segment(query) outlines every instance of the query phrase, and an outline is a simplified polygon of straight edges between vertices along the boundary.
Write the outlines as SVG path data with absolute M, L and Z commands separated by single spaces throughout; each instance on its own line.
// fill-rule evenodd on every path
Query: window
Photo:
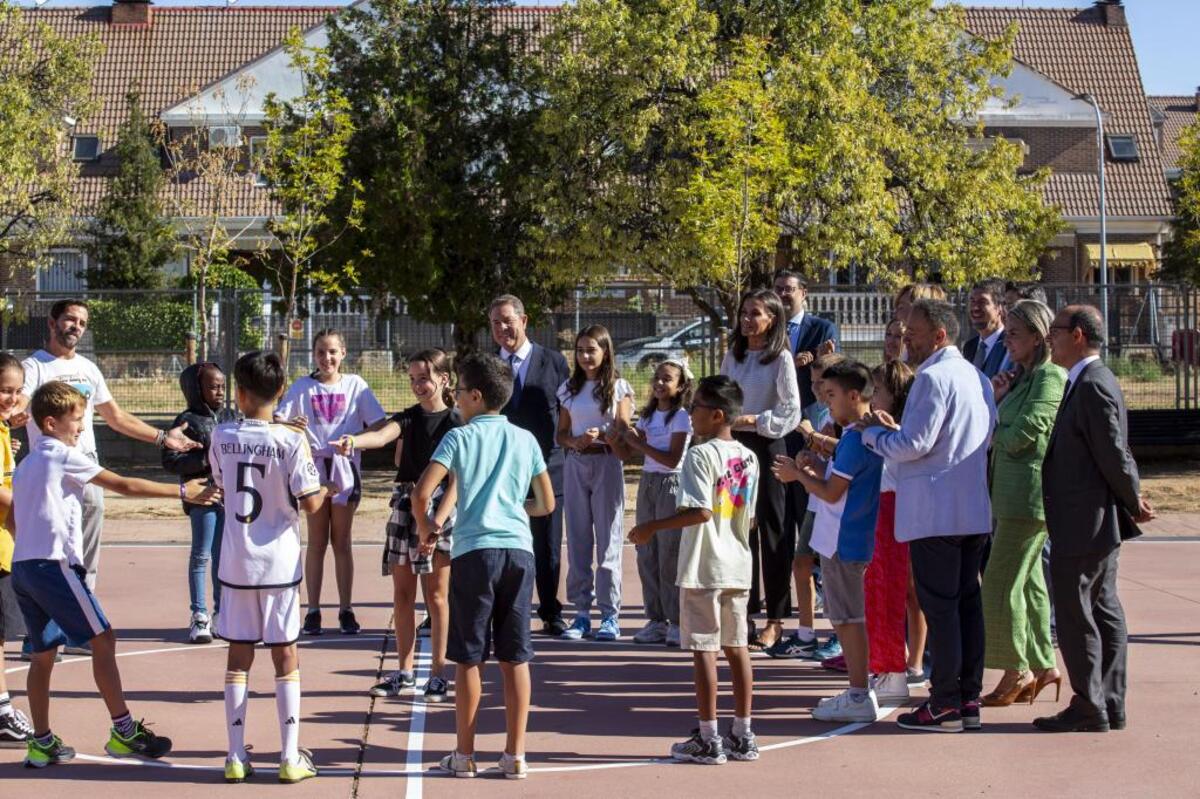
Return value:
M 1114 161 L 1123 162 L 1134 162 L 1140 160 L 1135 135 L 1115 134 L 1106 136 L 1110 158 Z
M 236 147 L 240 146 L 242 142 L 241 131 L 240 127 L 236 125 L 231 125 L 227 126 L 213 126 L 208 128 L 208 143 L 210 148 L 225 147 Z
M 79 250 L 65 249 L 50 250 L 48 263 L 37 271 L 36 280 L 37 291 L 74 293 L 86 288 L 85 272 L 88 267 L 87 255 Z
M 267 136 L 251 136 L 249 139 L 249 166 L 250 170 L 254 175 L 254 181 L 256 186 L 268 186 L 266 178 L 262 175 L 262 168 L 263 162 L 266 157 L 266 150 Z
M 72 156 L 74 161 L 81 162 L 99 161 L 100 153 L 100 140 L 98 136 L 94 135 L 80 135 L 78 136 L 72 136 Z

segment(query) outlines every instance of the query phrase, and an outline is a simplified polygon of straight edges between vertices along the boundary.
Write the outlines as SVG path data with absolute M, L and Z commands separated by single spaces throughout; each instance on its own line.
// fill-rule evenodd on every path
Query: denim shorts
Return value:
M 474 550 L 454 558 L 451 564 L 449 594 L 449 631 L 446 656 L 452 663 L 473 664 L 485 662 L 493 651 L 498 662 L 526 663 L 533 658 L 530 625 L 535 566 L 532 552 L 518 549 L 496 548 Z

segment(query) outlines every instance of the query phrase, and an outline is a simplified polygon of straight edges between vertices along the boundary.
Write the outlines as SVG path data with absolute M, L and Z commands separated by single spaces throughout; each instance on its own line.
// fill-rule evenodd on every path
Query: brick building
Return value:
M 1179 162 L 1181 155 L 1179 140 L 1185 128 L 1200 120 L 1200 86 L 1192 96 L 1151 96 L 1147 98 L 1155 125 L 1164 165 L 1168 179 L 1172 181 L 1179 177 L 1180 169 Z

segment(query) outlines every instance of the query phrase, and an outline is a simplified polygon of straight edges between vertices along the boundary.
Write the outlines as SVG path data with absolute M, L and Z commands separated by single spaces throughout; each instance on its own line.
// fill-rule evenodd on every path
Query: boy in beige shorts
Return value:
M 689 449 L 681 471 L 677 513 L 636 526 L 628 536 L 634 544 L 647 544 L 656 531 L 683 528 L 676 581 L 680 589 L 681 648 L 693 650 L 699 726 L 692 737 L 671 747 L 672 758 L 712 765 L 725 763 L 728 757 L 740 760 L 756 760 L 760 754 L 750 725 L 753 679 L 748 647 L 747 607 L 752 571 L 749 537 L 758 487 L 759 466 L 753 452 L 732 438 L 732 425 L 741 412 L 743 393 L 735 381 L 723 375 L 701 379 L 689 410 L 694 433 L 706 442 Z M 723 650 L 732 670 L 735 713 L 731 731 L 723 737 L 717 731 L 717 652 Z

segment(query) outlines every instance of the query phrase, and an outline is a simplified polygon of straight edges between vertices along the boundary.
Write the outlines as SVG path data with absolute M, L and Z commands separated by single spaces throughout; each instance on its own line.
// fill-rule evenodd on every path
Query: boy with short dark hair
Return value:
M 226 783 L 241 783 L 253 775 L 244 741 L 248 694 L 248 674 L 254 659 L 256 643 L 263 642 L 270 648 L 275 670 L 275 699 L 281 738 L 279 781 L 290 785 L 318 775 L 309 753 L 299 748 L 300 678 L 296 641 L 300 636 L 299 590 L 302 574 L 299 512 L 311 513 L 320 508 L 328 492 L 321 482 L 304 433 L 298 428 L 272 422 L 273 412 L 287 380 L 281 360 L 275 353 L 257 351 L 245 354 L 235 363 L 236 400 L 244 419 L 218 425 L 211 434 L 209 458 L 213 482 L 224 490 L 226 511 L 218 571 L 221 588 L 221 611 L 217 619 L 217 633 L 229 643 L 225 681 L 225 710 L 229 748 L 224 773 Z
M 816 516 L 811 542 L 812 549 L 820 555 L 826 602 L 825 613 L 837 632 L 849 673 L 850 688 L 844 693 L 821 701 L 812 716 L 821 721 L 868 722 L 877 719 L 878 701 L 868 682 L 868 648 L 865 624 L 864 573 L 873 553 L 883 459 L 865 447 L 859 430 L 852 427 L 869 412 L 873 385 L 868 368 L 858 362 L 846 361 L 832 366 L 823 373 L 825 398 L 834 421 L 844 430 L 828 465 L 810 452 L 802 452 L 795 460 L 779 455 L 773 468 L 782 482 L 799 481 L 817 501 Z
M 30 415 L 42 434 L 28 456 L 17 466 L 13 478 L 13 584 L 34 654 L 26 685 L 35 735 L 27 741 L 26 767 L 41 768 L 73 759 L 76 753 L 52 732 L 49 720 L 50 679 L 58 648 L 68 640 L 89 643 L 93 653 L 92 667 L 96 685 L 113 719 L 106 751 L 113 756 L 161 757 L 171 750 L 171 740 L 155 734 L 132 717 L 125 702 L 116 657 L 116 637 L 98 602 L 86 584 L 80 507 L 84 488 L 90 483 L 126 496 L 180 498 L 195 504 L 210 504 L 218 494 L 199 479 L 177 486 L 121 476 L 99 466 L 75 447 L 84 429 L 85 396 L 67 383 L 55 381 L 42 385 L 30 399 Z
M 531 693 L 528 663 L 533 654 L 530 637 L 530 620 L 535 567 L 529 517 L 550 515 L 556 506 L 553 490 L 541 450 L 532 434 L 515 426 L 499 413 L 512 395 L 513 377 L 510 367 L 493 354 L 475 354 L 459 363 L 455 402 L 466 424 L 446 433 L 412 493 L 412 507 L 429 508 L 435 490 L 452 471 L 458 483 L 457 517 L 451 554 L 450 617 L 446 658 L 456 663 L 456 750 L 441 760 L 440 767 L 457 777 L 475 777 L 474 736 L 482 690 L 481 667 L 493 648 L 501 667 L 508 724 L 506 746 L 498 766 L 506 779 L 522 779 L 527 776 L 524 743 Z M 440 532 L 427 515 L 414 514 L 423 549 L 432 551 Z
M 676 514 L 637 525 L 628 536 L 636 544 L 647 544 L 657 531 L 683 528 L 677 577 L 680 594 L 681 648 L 692 649 L 699 725 L 692 737 L 671 747 L 672 758 L 711 765 L 722 764 L 730 757 L 739 760 L 756 760 L 760 754 L 751 727 L 753 676 L 748 647 L 748 602 L 753 563 L 748 539 L 758 490 L 759 465 L 753 452 L 732 437 L 732 425 L 742 411 L 742 389 L 729 376 L 710 376 L 699 381 L 690 410 L 694 433 L 705 442 L 691 448 L 684 459 Z M 717 653 L 722 649 L 731 668 L 736 709 L 731 731 L 723 739 L 717 729 Z

